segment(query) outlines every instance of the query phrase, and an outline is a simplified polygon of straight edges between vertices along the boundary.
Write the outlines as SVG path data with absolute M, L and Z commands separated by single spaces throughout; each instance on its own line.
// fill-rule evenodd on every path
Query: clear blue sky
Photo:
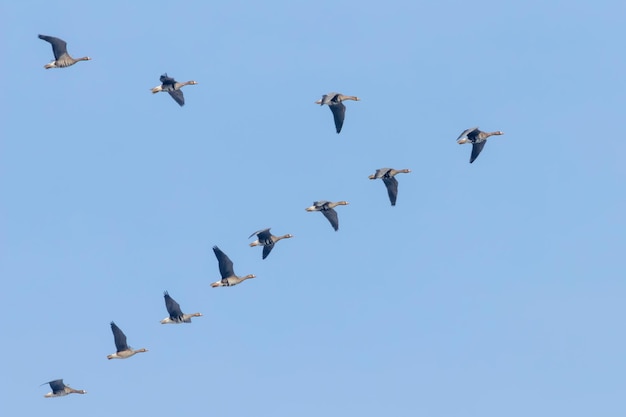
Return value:
M 3 283 L 3 333 L 0 396 L 2 415 L 17 416 L 244 416 L 623 417 L 626 364 L 624 252 L 626 204 L 624 190 L 626 144 L 621 138 L 626 91 L 625 2 L 517 1 L 435 2 L 292 1 L 160 2 L 10 1 L 2 5 L 3 104 L 0 152 L 0 272 Z M 220 277 L 211 246 L 218 245 L 233 259 L 237 274 L 255 273 L 258 278 L 233 288 L 209 288 Z M 312 103 L 330 90 L 360 96 L 361 102 L 349 102 L 342 134 L 335 134 L 330 110 Z M 52 57 L 50 45 L 36 38 L 39 33 L 64 38 L 72 55 L 93 57 L 68 69 L 43 70 Z M 506 134 L 490 139 L 476 163 L 468 164 L 471 147 L 454 143 L 460 131 L 475 125 Z M 401 175 L 397 207 L 390 207 L 382 182 L 366 179 L 378 167 L 412 168 L 412 174 Z M 164 71 L 180 81 L 197 80 L 199 85 L 185 87 L 186 106 L 181 108 L 165 94 L 149 94 Z M 260 248 L 248 248 L 248 234 L 265 227 L 296 237 L 279 243 L 265 261 Z M 191 325 L 163 326 L 165 289 L 189 312 L 203 312 Z M 150 351 L 123 361 L 107 361 L 106 355 L 115 351 L 109 321 L 118 323 L 132 346 Z M 341 229 L 335 233 L 321 214 L 303 210 L 317 199 L 350 201 L 338 210 Z M 38 385 L 59 377 L 88 395 L 44 400 L 48 387 Z

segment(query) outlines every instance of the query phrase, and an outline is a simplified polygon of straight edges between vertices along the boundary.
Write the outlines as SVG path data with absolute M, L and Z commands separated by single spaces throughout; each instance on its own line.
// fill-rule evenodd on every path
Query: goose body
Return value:
M 167 73 L 160 76 L 161 85 L 155 87 L 151 90 L 153 94 L 160 92 L 168 92 L 171 97 L 181 106 L 184 106 L 185 102 L 183 93 L 181 88 L 187 85 L 195 85 L 198 83 L 196 81 L 178 82 L 173 78 L 169 77 Z
M 67 46 L 66 42 L 61 39 L 55 37 L 44 35 L 39 34 L 38 37 L 43 40 L 51 44 L 53 51 L 54 56 L 54 60 L 44 66 L 45 69 L 58 68 L 63 68 L 71 66 L 80 61 L 86 61 L 92 59 L 88 56 L 75 59 L 70 56 L 67 51 Z
M 327 94 L 323 95 L 321 99 L 316 101 L 315 104 L 328 105 L 333 115 L 335 125 L 337 134 L 340 133 L 344 122 L 346 109 L 345 105 L 342 102 L 346 100 L 361 101 L 358 97 L 354 96 L 350 96 L 341 94 L 341 93 L 332 92 Z
M 160 321 L 161 324 L 170 324 L 191 323 L 191 317 L 199 317 L 203 315 L 201 313 L 185 314 L 181 311 L 180 305 L 165 291 L 164 296 L 165 303 L 169 316 Z
M 214 246 L 213 249 L 215 255 L 218 260 L 219 268 L 221 276 L 221 280 L 211 284 L 212 287 L 231 286 L 237 285 L 244 281 L 248 279 L 255 278 L 256 276 L 252 274 L 240 277 L 235 274 L 232 262 L 227 255 L 223 252 L 216 246 Z
M 73 393 L 80 394 L 86 394 L 86 390 L 77 390 L 70 387 L 64 384 L 63 379 L 58 379 L 43 384 L 41 385 L 49 384 L 52 390 L 52 391 L 43 396 L 47 398 L 56 397 L 60 397 L 68 395 Z
M 263 246 L 262 259 L 265 259 L 269 254 L 273 248 L 275 243 L 283 239 L 290 238 L 294 236 L 290 234 L 286 234 L 281 236 L 277 236 L 271 235 L 270 228 L 266 228 L 255 232 L 250 235 L 249 238 L 256 235 L 258 239 L 250 243 L 250 247 L 259 246 Z
M 369 176 L 369 179 L 382 179 L 387 189 L 388 195 L 390 201 L 392 206 L 395 206 L 397 198 L 398 188 L 398 182 L 395 177 L 398 173 L 408 173 L 412 172 L 408 169 L 404 169 L 398 170 L 390 168 L 381 168 L 377 169 L 375 173 Z
M 314 211 L 320 211 L 328 220 L 335 231 L 337 231 L 339 227 L 338 218 L 337 212 L 333 208 L 339 205 L 346 205 L 350 204 L 346 201 L 333 202 L 322 200 L 316 201 L 312 205 L 304 210 L 311 212 Z
M 139 349 L 135 350 L 128 346 L 126 336 L 117 325 L 113 321 L 110 324 L 114 336 L 114 340 L 116 348 L 116 353 L 108 355 L 106 359 L 125 359 L 130 357 L 138 353 L 148 352 L 148 350 L 144 348 Z
M 470 163 L 473 163 L 483 149 L 486 143 L 488 137 L 495 135 L 503 135 L 503 131 L 486 132 L 480 131 L 477 127 L 473 127 L 462 132 L 460 136 L 456 139 L 458 144 L 472 143 L 472 151 L 470 159 Z

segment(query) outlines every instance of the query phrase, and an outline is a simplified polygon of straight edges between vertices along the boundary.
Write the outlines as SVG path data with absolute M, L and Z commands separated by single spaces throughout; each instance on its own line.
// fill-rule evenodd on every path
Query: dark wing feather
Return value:
M 58 379 L 56 380 L 48 382 L 54 394 L 64 391 L 65 385 L 62 379 Z
M 117 352 L 120 352 L 129 349 L 128 345 L 127 344 L 127 340 L 125 335 L 117 325 L 113 322 L 110 323 L 113 334 Z
M 467 135 L 469 138 L 469 134 L 474 131 L 479 129 L 477 128 L 479 127 L 475 127 L 467 129 L 461 133 L 457 139 L 458 140 Z
M 260 240 L 261 240 L 261 236 L 262 234 L 265 238 L 267 236 L 271 236 L 270 232 L 269 234 L 270 228 L 266 228 L 266 229 L 259 230 L 251 234 L 249 237 L 250 238 L 256 235 L 259 239 Z
M 337 213 L 334 209 L 330 208 L 322 210 L 322 212 L 327 219 L 328 219 L 332 226 L 335 231 L 337 231 L 339 226 L 338 221 L 338 217 Z
M 486 143 L 485 139 L 484 141 L 472 144 L 472 151 L 470 161 L 470 163 L 473 163 L 476 158 L 478 157 Z
M 167 76 L 167 74 L 164 74 L 160 76 L 160 80 L 161 82 L 164 86 L 168 85 L 172 85 L 172 86 L 177 82 L 171 77 Z
M 174 299 L 170 297 L 167 291 L 164 293 L 164 297 L 167 310 L 171 319 L 176 320 L 182 319 L 183 313 L 180 308 L 180 306 Z
M 272 250 L 274 246 L 274 245 L 273 241 L 271 244 L 267 244 L 263 246 L 263 250 L 262 259 L 265 259 L 269 254 Z
M 259 240 L 261 244 L 266 245 L 273 245 L 272 234 L 270 233 L 270 229 L 267 229 L 262 231 L 257 235 Z
M 213 246 L 213 250 L 218 260 L 220 273 L 223 280 L 224 279 L 235 275 L 232 262 L 227 255 L 220 250 L 217 246 Z
M 52 45 L 53 53 L 55 57 L 55 60 L 58 60 L 62 56 L 67 53 L 66 42 L 58 38 L 50 36 L 42 35 L 38 35 L 39 38 L 48 42 Z
M 329 104 L 329 107 L 333 113 L 334 121 L 337 133 L 340 133 L 344 122 L 345 116 L 346 106 L 340 102 L 335 104 Z
M 379 168 L 381 169 L 377 169 L 375 173 L 375 177 L 376 179 L 385 177 L 391 170 L 391 168 Z
M 171 97 L 181 106 L 184 106 L 185 102 L 184 100 L 184 96 L 182 90 L 178 89 L 179 90 L 169 90 L 168 92 Z
M 382 179 L 387 189 L 388 195 L 392 206 L 395 206 L 397 197 L 398 189 L 398 181 L 394 178 L 396 177 L 391 177 L 387 178 L 383 177 Z

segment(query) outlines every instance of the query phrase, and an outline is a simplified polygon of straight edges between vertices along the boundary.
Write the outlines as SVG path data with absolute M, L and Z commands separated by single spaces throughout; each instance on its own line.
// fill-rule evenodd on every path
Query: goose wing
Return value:
M 265 244 L 263 247 L 262 259 L 265 259 L 269 254 L 272 250 L 274 246 L 274 243 L 272 242 L 269 244 Z
M 337 213 L 334 209 L 330 208 L 326 208 L 326 209 L 321 210 L 323 214 L 328 220 L 335 231 L 337 231 L 339 226 L 338 221 L 338 217 Z
M 233 262 L 229 258 L 229 257 L 216 246 L 214 245 L 213 250 L 218 260 L 220 273 L 223 280 L 227 278 L 235 275 L 233 266 Z
M 117 325 L 113 322 L 110 323 L 114 337 L 114 340 L 116 347 L 117 352 L 128 350 L 129 348 L 127 344 L 127 340 L 125 335 Z
M 58 59 L 67 53 L 67 46 L 66 42 L 58 38 L 50 36 L 42 35 L 41 34 L 37 36 L 41 39 L 50 43 L 52 47 L 55 60 L 60 60 Z
M 478 130 L 478 127 L 474 127 L 465 130 L 461 133 L 457 139 L 457 141 L 462 138 L 466 136 L 470 136 L 468 135 L 474 131 Z
M 249 237 L 250 238 L 256 235 L 259 239 L 260 241 L 261 239 L 262 234 L 264 238 L 271 236 L 270 232 L 269 234 L 270 228 L 266 228 L 266 229 L 259 230 L 251 234 Z
M 341 102 L 330 104 L 329 103 L 329 107 L 333 113 L 334 121 L 337 133 L 340 133 L 344 122 L 345 116 L 346 106 Z
M 57 394 L 64 391 L 65 385 L 63 382 L 63 379 L 59 379 L 48 382 L 54 394 Z
M 324 200 L 319 200 L 321 201 L 317 201 L 313 202 L 313 207 L 314 205 L 317 210 L 322 210 L 324 206 L 325 206 L 331 202 Z
M 383 178 L 390 170 L 391 172 L 391 168 L 379 168 L 381 169 L 377 169 L 374 175 L 374 178 L 376 179 Z
M 178 89 L 179 90 L 174 89 L 172 90 L 168 90 L 169 95 L 181 106 L 184 106 L 185 102 L 184 100 L 184 96 L 182 90 Z
M 160 81 L 164 86 L 169 85 L 174 86 L 174 85 L 176 82 L 174 78 L 168 76 L 167 73 L 164 74 L 160 76 Z
M 470 161 L 470 163 L 473 163 L 474 161 L 479 155 L 483 149 L 486 143 L 486 140 L 483 141 L 475 143 L 472 144 L 472 151 Z
M 174 320 L 178 320 L 182 319 L 183 313 L 181 310 L 180 305 L 169 295 L 167 291 L 164 292 L 164 297 L 167 311 L 168 311 L 170 318 Z
M 388 177 L 390 178 L 382 177 L 383 181 L 387 189 L 388 195 L 392 206 L 395 206 L 397 197 L 398 189 L 398 182 L 395 177 Z

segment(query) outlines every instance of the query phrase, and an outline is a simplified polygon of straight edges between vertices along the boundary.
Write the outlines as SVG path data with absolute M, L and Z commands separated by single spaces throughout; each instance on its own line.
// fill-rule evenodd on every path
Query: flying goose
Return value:
M 160 80 L 162 84 L 151 89 L 153 94 L 160 92 L 168 92 L 171 97 L 181 106 L 185 104 L 183 92 L 181 90 L 182 87 L 188 85 L 194 85 L 199 84 L 193 80 L 185 82 L 177 82 L 166 74 L 161 75 Z
M 265 259 L 273 249 L 275 243 L 283 239 L 290 238 L 294 236 L 290 234 L 286 234 L 281 236 L 275 236 L 270 233 L 270 228 L 257 231 L 250 235 L 249 238 L 256 235 L 258 239 L 249 244 L 251 248 L 252 247 L 260 245 L 264 247 L 263 248 L 262 259 Z
M 43 396 L 47 398 L 56 397 L 60 397 L 68 395 L 72 393 L 81 394 L 86 394 L 86 390 L 77 390 L 72 388 L 68 386 L 63 383 L 63 379 L 57 379 L 40 385 L 50 384 L 52 391 Z
M 481 152 L 486 143 L 487 138 L 494 135 L 503 135 L 503 131 L 486 132 L 480 131 L 477 127 L 473 127 L 462 132 L 460 136 L 456 139 L 458 144 L 472 143 L 472 151 L 470 159 L 470 163 L 473 163 L 478 156 Z
M 242 282 L 247 279 L 255 278 L 256 276 L 252 274 L 249 274 L 245 276 L 239 277 L 234 273 L 233 264 L 229 257 L 216 246 L 214 246 L 213 250 L 218 260 L 220 273 L 222 277 L 220 281 L 215 282 L 211 284 L 212 287 L 229 286 L 233 286 L 238 284 Z
M 360 101 L 359 97 L 344 95 L 340 93 L 332 92 L 322 96 L 322 99 L 316 101 L 315 104 L 328 105 L 333 114 L 334 120 L 335 125 L 337 134 L 341 132 L 345 117 L 346 108 L 342 101 L 349 100 Z
M 201 313 L 185 314 L 181 311 L 180 306 L 168 293 L 169 292 L 165 291 L 164 296 L 166 308 L 169 314 L 169 316 L 160 321 L 161 324 L 168 324 L 191 323 L 191 317 L 199 317 L 203 315 Z
M 86 61 L 92 59 L 88 56 L 75 59 L 70 56 L 67 51 L 67 46 L 66 42 L 58 38 L 39 34 L 38 37 L 41 39 L 50 43 L 52 47 L 55 60 L 49 63 L 44 66 L 45 69 L 58 68 L 63 68 L 71 66 L 80 61 Z
M 144 348 L 134 350 L 128 346 L 126 336 L 117 325 L 113 322 L 110 323 L 114 338 L 116 349 L 116 353 L 108 355 L 106 359 L 125 359 L 130 357 L 138 353 L 148 352 L 148 350 Z
M 399 170 L 388 168 L 381 168 L 377 169 L 375 173 L 369 176 L 369 179 L 373 180 L 381 178 L 386 186 L 390 202 L 392 206 L 395 206 L 397 198 L 398 188 L 398 182 L 395 177 L 396 174 L 401 173 L 408 173 L 412 172 L 408 169 L 403 169 Z
M 333 202 L 322 200 L 319 201 L 315 201 L 312 206 L 305 209 L 305 210 L 310 212 L 315 211 L 321 211 L 328 220 L 332 226 L 335 231 L 337 231 L 339 226 L 338 220 L 338 216 L 334 208 L 339 205 L 348 205 L 349 203 L 345 201 Z

